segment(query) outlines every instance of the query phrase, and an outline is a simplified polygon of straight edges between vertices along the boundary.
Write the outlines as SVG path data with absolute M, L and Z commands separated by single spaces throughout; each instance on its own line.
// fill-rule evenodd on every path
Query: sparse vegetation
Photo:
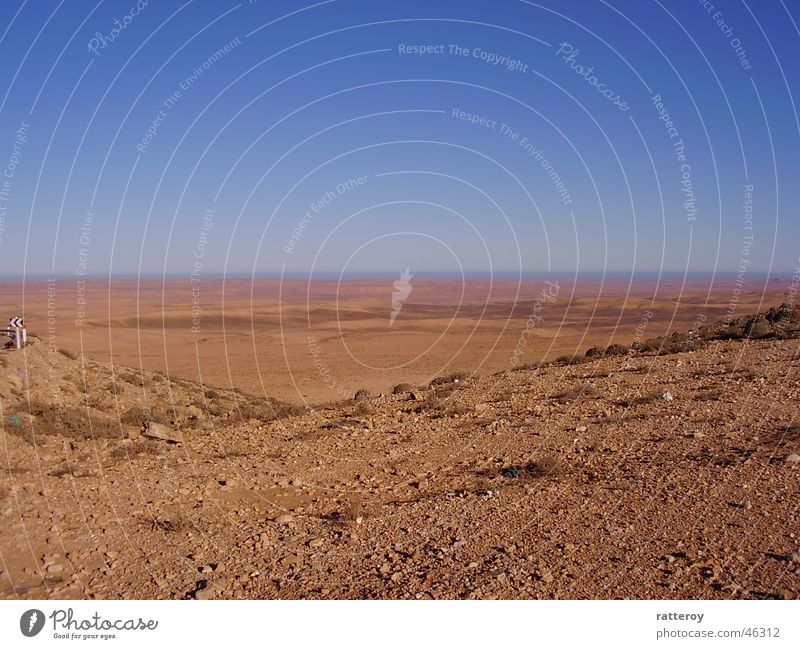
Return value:
M 590 383 L 585 383 L 580 386 L 557 393 L 552 398 L 562 404 L 566 404 L 575 401 L 584 397 L 594 397 L 599 393 Z
M 436 386 L 456 383 L 464 380 L 469 377 L 469 373 L 462 371 L 458 371 L 447 375 L 434 378 L 430 383 L 431 386 Z

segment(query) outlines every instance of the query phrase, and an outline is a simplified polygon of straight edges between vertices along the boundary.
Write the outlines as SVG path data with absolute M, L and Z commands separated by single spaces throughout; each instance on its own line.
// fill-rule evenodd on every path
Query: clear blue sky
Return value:
M 468 272 L 618 271 L 736 272 L 745 257 L 750 272 L 791 273 L 800 255 L 798 81 L 800 7 L 797 2 L 516 1 L 207 1 L 4 1 L 0 22 L 0 166 L 0 276 L 66 275 L 231 273 L 413 271 Z

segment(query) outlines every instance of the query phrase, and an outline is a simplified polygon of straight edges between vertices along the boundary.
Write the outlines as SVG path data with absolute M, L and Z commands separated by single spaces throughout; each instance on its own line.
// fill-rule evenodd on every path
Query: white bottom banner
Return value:
M 223 647 L 248 646 L 255 642 L 260 646 L 327 647 L 495 647 L 590 646 L 638 647 L 659 646 L 800 647 L 800 601 L 511 601 L 370 602 L 316 601 L 14 601 L 0 602 L 0 634 L 4 646 L 85 646 L 96 642 L 116 647 L 205 646 Z

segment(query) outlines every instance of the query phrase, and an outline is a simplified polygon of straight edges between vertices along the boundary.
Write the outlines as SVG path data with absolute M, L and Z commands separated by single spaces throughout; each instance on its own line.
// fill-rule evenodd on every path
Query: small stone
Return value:
M 669 391 L 665 391 L 662 395 L 662 399 L 666 401 L 673 401 L 674 399 L 673 395 Z
M 195 405 L 190 405 L 187 409 L 187 414 L 190 419 L 198 420 L 203 418 L 203 411 Z
M 478 563 L 473 561 L 468 564 L 468 568 L 473 569 L 473 568 L 477 568 L 479 565 Z
M 181 434 L 170 427 L 166 425 L 150 421 L 147 424 L 141 434 L 147 437 L 163 440 L 174 443 L 179 443 L 183 441 Z
M 785 460 L 787 463 L 794 464 L 800 463 L 800 455 L 796 454 L 790 454 Z
M 288 524 L 294 522 L 294 517 L 288 513 L 284 513 L 276 517 L 274 521 L 279 524 Z
M 208 600 L 217 598 L 221 596 L 225 588 L 226 584 L 225 580 L 220 579 L 207 582 L 204 586 L 197 590 L 194 594 L 195 600 Z
M 575 428 L 576 432 L 585 432 L 587 431 L 587 427 L 588 426 L 582 425 Z
M 323 539 L 319 538 L 313 538 L 315 539 L 311 539 L 308 543 L 309 547 L 315 548 L 318 547 L 322 546 L 324 542 Z
M 280 559 L 280 562 L 282 566 L 286 567 L 298 564 L 300 561 L 299 556 L 291 554 L 287 555 Z
M 550 570 L 544 569 L 546 570 L 541 571 L 540 575 L 542 580 L 546 583 L 551 583 L 555 580 L 554 579 L 552 572 Z
M 399 581 L 402 577 L 402 573 L 398 571 L 399 572 L 395 572 L 390 576 L 391 581 L 395 582 Z

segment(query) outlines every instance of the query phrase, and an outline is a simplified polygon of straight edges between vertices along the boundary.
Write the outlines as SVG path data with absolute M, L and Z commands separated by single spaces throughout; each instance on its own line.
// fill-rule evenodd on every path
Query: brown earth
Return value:
M 0 597 L 38 598 L 800 598 L 800 425 L 797 420 L 800 313 L 788 307 L 657 339 L 655 325 L 633 351 L 605 347 L 610 338 L 599 336 L 600 347 L 573 359 L 574 348 L 556 363 L 475 375 L 470 372 L 417 381 L 379 397 L 366 396 L 303 410 L 230 390 L 210 389 L 183 379 L 101 363 L 54 347 L 44 335 L 22 351 L 0 350 L 0 394 L 3 420 L 0 507 L 2 514 Z M 175 442 L 143 436 L 142 432 L 170 436 Z
M 573 281 L 559 278 L 557 290 L 542 281 L 476 281 L 462 282 L 412 279 L 413 289 L 391 328 L 393 279 L 339 282 L 256 279 L 203 280 L 197 283 L 178 280 L 97 280 L 59 279 L 55 281 L 0 282 L 0 313 L 25 316 L 29 330 L 54 347 L 84 352 L 92 359 L 151 371 L 156 370 L 213 387 L 234 388 L 295 403 L 325 403 L 366 389 L 376 396 L 401 382 L 426 383 L 438 375 L 467 368 L 470 372 L 489 373 L 512 368 L 512 358 L 524 365 L 582 351 L 589 347 L 649 338 L 721 318 L 732 307 L 736 314 L 756 312 L 787 299 L 788 279 L 750 277 L 743 286 L 730 279 L 684 281 L 667 277 L 656 281 Z M 515 356 L 515 350 L 524 336 L 524 350 Z M 542 290 L 556 294 L 542 299 Z

